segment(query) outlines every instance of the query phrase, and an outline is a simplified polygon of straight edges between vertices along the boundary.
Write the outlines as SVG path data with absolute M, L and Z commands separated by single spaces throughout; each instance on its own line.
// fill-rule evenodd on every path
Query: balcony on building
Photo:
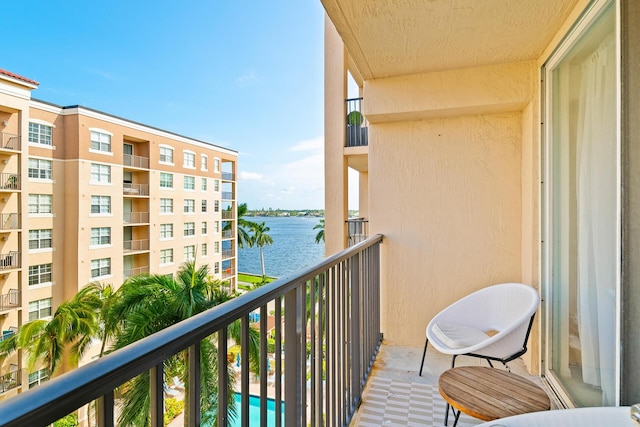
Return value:
M 346 109 L 347 113 L 346 120 L 346 138 L 345 147 L 355 147 L 368 146 L 368 122 L 362 112 L 362 104 L 363 98 L 351 98 L 346 100 Z
M 11 251 L 4 253 L 0 253 L 0 272 L 6 272 L 6 271 L 19 269 L 21 267 L 20 263 L 21 255 L 19 251 Z
M 9 311 L 17 309 L 21 307 L 21 300 L 20 302 L 21 295 L 19 289 L 9 289 L 7 293 L 0 295 L 0 315 Z
M 123 280 L 125 280 L 129 278 L 130 277 L 139 275 L 144 274 L 149 274 L 149 266 L 140 266 L 142 267 L 137 267 L 125 269 L 123 271 Z
M 20 229 L 21 227 L 20 215 L 17 213 L 0 213 L 0 233 L 7 232 L 15 231 Z
M 351 218 L 346 220 L 347 228 L 348 246 L 352 246 L 365 240 L 368 238 L 369 228 L 369 220 L 362 218 Z
M 7 132 L 0 132 L 0 152 L 6 152 L 10 154 L 14 154 L 20 152 L 21 148 L 21 139 L 19 135 L 12 134 Z
M 123 197 L 136 197 L 149 196 L 149 172 L 145 170 L 125 170 L 123 173 Z
M 17 173 L 12 173 L 2 172 L 0 175 L 0 193 L 15 192 L 21 190 L 21 175 Z
M 132 254 L 136 253 L 149 252 L 149 239 L 139 239 L 137 240 L 127 240 L 123 241 L 123 252 L 127 254 Z
M 17 364 L 10 364 L 6 373 L 0 373 L 0 396 L 4 393 L 17 388 L 21 386 L 22 375 L 22 371 Z
M 123 222 L 127 224 L 134 225 L 149 225 L 149 212 L 123 212 Z
M 149 225 L 149 197 L 123 197 L 123 222 L 128 225 L 133 226 L 140 226 Z
M 127 136 L 123 142 L 123 165 L 125 170 L 130 169 L 139 169 L 148 170 L 150 165 L 149 158 L 149 141 L 142 140 Z
M 149 196 L 149 184 L 140 184 L 128 183 L 124 182 L 123 185 L 123 195 L 126 197 Z

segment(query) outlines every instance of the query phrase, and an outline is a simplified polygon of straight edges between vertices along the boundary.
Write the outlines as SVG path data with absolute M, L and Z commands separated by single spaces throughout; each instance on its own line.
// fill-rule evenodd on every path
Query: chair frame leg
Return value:
M 444 424 L 446 427 L 448 424 L 448 420 L 450 405 L 447 401 L 446 406 L 446 408 Z M 458 355 L 453 355 L 452 358 L 451 368 L 455 368 L 455 362 Z M 457 424 L 457 420 L 459 417 L 459 412 L 455 419 L 454 426 Z M 454 416 L 455 414 L 455 408 L 454 410 Z
M 419 372 L 419 376 L 423 375 L 422 374 L 423 367 L 427 350 L 428 342 L 428 338 L 426 338 L 422 359 Z

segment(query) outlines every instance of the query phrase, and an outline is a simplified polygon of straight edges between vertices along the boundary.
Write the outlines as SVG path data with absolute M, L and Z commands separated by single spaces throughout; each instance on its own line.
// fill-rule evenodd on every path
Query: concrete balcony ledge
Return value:
M 362 403 L 354 416 L 351 426 L 367 427 L 380 426 L 443 426 L 446 403 L 440 395 L 438 389 L 438 380 L 440 375 L 451 366 L 451 356 L 439 353 L 432 348 L 428 348 L 422 377 L 418 373 L 423 349 L 419 347 L 391 346 L 383 343 L 375 361 L 363 395 Z M 521 359 L 516 359 L 508 364 L 511 371 L 528 379 L 543 388 L 552 397 L 540 377 L 530 375 Z M 459 356 L 456 361 L 456 366 L 488 366 L 485 360 L 469 357 Z M 459 427 L 472 426 L 484 422 L 462 413 L 458 423 Z M 495 369 L 505 369 L 498 363 L 494 363 Z M 453 418 L 450 414 L 449 425 L 453 425 Z M 552 408 L 559 407 L 552 400 Z

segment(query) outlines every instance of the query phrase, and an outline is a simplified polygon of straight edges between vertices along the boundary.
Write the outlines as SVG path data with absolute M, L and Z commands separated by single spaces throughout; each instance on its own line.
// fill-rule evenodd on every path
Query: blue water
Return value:
M 264 222 L 270 229 L 267 233 L 273 238 L 273 244 L 264 247 L 265 271 L 267 276 L 282 277 L 306 267 L 313 265 L 321 261 L 324 256 L 324 242 L 315 243 L 315 237 L 318 231 L 312 228 L 319 223 L 320 218 L 312 217 L 246 217 L 247 220 L 258 223 Z M 261 268 L 259 248 L 246 248 L 238 251 L 239 272 L 261 275 Z
M 260 398 L 257 396 L 251 395 L 249 401 L 249 426 L 260 426 Z M 275 427 L 275 399 L 267 398 L 267 427 Z M 236 407 L 238 411 L 238 417 L 234 420 L 229 420 L 229 427 L 241 427 L 241 422 L 239 414 L 241 407 L 241 393 L 235 393 Z M 282 413 L 284 414 L 284 404 L 282 404 Z M 282 418 L 284 422 L 284 415 Z

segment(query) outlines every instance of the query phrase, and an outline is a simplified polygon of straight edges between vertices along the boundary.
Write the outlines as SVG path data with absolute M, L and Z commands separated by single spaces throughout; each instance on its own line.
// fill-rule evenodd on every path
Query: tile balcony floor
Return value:
M 450 368 L 451 356 L 440 354 L 431 347 L 428 349 L 422 376 L 418 375 L 423 348 L 385 345 L 383 344 L 378 355 L 363 394 L 362 403 L 351 423 L 351 427 L 404 426 L 443 426 L 446 404 L 438 391 L 438 377 L 446 370 Z M 522 359 L 517 359 L 508 364 L 511 372 L 524 376 L 547 391 L 547 394 L 551 395 L 538 376 L 529 375 Z M 456 359 L 456 366 L 488 366 L 487 362 L 481 359 L 461 356 Z M 483 422 L 462 413 L 457 426 L 465 427 L 479 424 Z M 493 365 L 498 369 L 505 369 L 499 362 Z M 450 412 L 449 425 L 453 425 L 453 417 Z M 557 407 L 552 398 L 552 408 Z

